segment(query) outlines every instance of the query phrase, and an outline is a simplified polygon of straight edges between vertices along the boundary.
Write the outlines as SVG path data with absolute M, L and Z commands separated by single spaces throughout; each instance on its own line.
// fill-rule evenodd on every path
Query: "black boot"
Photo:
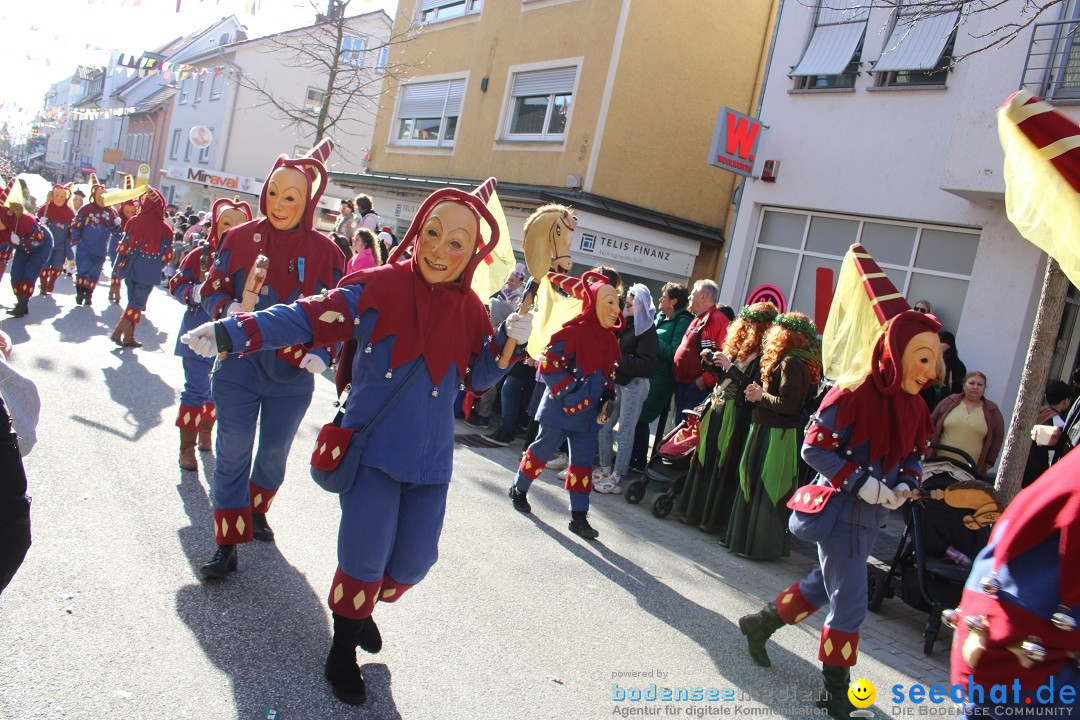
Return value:
M 15 318 L 24 317 L 28 312 L 28 296 L 23 296 L 21 295 L 17 297 L 15 308 L 8 310 L 8 314 Z
M 572 519 L 569 524 L 569 529 L 576 534 L 586 539 L 592 540 L 597 538 L 599 534 L 587 521 L 587 511 L 571 511 Z
M 75 302 L 77 306 L 82 304 L 83 295 L 84 291 L 82 287 L 77 286 L 75 293 Z
M 531 512 L 531 506 L 527 500 L 527 491 L 521 491 L 512 485 L 509 490 L 509 496 L 512 500 L 514 509 L 522 513 L 527 514 Z
M 773 633 L 785 624 L 779 615 L 774 604 L 770 602 L 759 613 L 741 617 L 738 621 L 738 626 L 741 632 L 747 637 L 749 653 L 754 663 L 762 667 L 770 667 L 771 663 L 766 651 L 766 643 Z
M 237 553 L 235 545 L 219 545 L 209 562 L 200 567 L 200 571 L 204 578 L 213 578 L 218 579 L 226 577 L 229 573 L 237 570 Z
M 359 666 L 356 661 L 355 650 L 364 631 L 365 621 L 349 618 L 333 613 L 334 634 L 331 648 L 325 664 L 325 676 L 331 686 L 333 694 L 344 703 L 351 705 L 362 705 L 366 697 L 365 683 Z
M 268 542 L 273 542 L 275 537 L 274 532 L 267 522 L 265 513 L 252 513 L 253 537 L 257 540 Z
M 839 666 L 823 664 L 822 673 L 824 680 L 824 698 L 817 702 L 818 707 L 826 709 L 832 717 L 838 720 L 848 720 L 855 709 L 848 697 L 848 692 L 850 685 L 850 668 L 845 666 Z

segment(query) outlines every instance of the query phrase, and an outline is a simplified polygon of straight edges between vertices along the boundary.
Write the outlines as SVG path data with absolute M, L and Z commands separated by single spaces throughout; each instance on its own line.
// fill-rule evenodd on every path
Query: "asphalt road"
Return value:
M 591 544 L 568 532 L 567 497 L 549 470 L 533 488 L 533 516 L 514 513 L 506 496 L 519 446 L 499 450 L 457 449 L 439 562 L 426 579 L 397 604 L 379 606 L 376 613 L 386 646 L 378 656 L 361 655 L 369 692 L 366 706 L 351 709 L 333 698 L 321 672 L 331 633 L 326 597 L 334 570 L 338 512 L 336 498 L 316 487 L 305 470 L 318 427 L 333 416 L 331 376 L 317 379 L 315 398 L 292 447 L 287 479 L 269 517 L 278 541 L 240 547 L 239 570 L 224 583 L 203 584 L 196 570 L 214 550 L 208 488 L 213 456 L 202 452 L 200 472 L 181 472 L 177 466 L 178 431 L 173 425 L 182 372 L 173 348 L 182 310 L 163 290 L 155 290 L 137 336 L 144 348 L 119 350 L 107 338 L 122 309 L 105 305 L 106 288 L 99 288 L 93 309 L 74 305 L 72 280 L 60 278 L 55 296 L 33 298 L 28 318 L 0 322 L 18 346 L 12 362 L 34 378 L 44 400 L 38 445 L 26 460 L 33 501 L 34 543 L 21 570 L 0 599 L 0 719 L 158 719 L 517 718 L 603 718 L 613 716 L 711 717 L 719 714 L 806 718 L 814 711 L 804 695 L 820 688 L 815 625 L 785 628 L 771 647 L 773 669 L 751 666 L 734 621 L 790 582 L 795 565 L 734 559 L 703 534 L 612 496 L 595 497 L 590 518 L 602 535 Z M 908 651 L 882 635 L 866 643 L 856 673 L 878 686 L 877 716 L 894 715 L 885 699 L 893 683 L 947 682 L 940 664 L 911 665 Z M 634 702 L 634 691 L 647 692 L 655 686 L 739 692 L 737 701 Z M 919 621 L 899 612 L 874 624 L 916 634 Z M 0 305 L 14 304 L 8 278 L 4 277 Z

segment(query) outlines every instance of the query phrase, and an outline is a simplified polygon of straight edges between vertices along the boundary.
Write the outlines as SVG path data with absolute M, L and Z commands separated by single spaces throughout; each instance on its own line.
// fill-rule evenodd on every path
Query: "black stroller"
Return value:
M 652 503 L 652 512 L 655 517 L 664 518 L 670 513 L 678 496 L 682 491 L 692 466 L 696 462 L 699 437 L 699 425 L 701 418 L 708 409 L 710 400 L 693 410 L 684 410 L 684 420 L 664 437 L 658 449 L 651 457 L 642 476 L 629 483 L 624 491 L 626 501 L 633 504 L 641 502 L 645 495 L 647 487 L 650 482 L 662 489 Z
M 923 653 L 930 655 L 940 630 L 942 609 L 958 605 L 972 560 L 987 543 L 992 526 L 1000 514 L 1001 506 L 990 485 L 975 471 L 975 464 L 967 454 L 955 448 L 933 444 L 933 448 L 949 451 L 965 458 L 966 463 L 944 458 L 935 458 L 924 462 L 925 477 L 921 489 L 924 496 L 905 504 L 903 508 L 905 527 L 890 566 L 884 570 L 872 563 L 868 565 L 868 610 L 877 611 L 884 600 L 898 595 L 909 606 L 928 613 L 924 634 Z

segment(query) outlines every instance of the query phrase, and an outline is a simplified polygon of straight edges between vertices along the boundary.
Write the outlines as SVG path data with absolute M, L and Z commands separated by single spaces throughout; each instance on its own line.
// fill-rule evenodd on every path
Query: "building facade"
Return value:
M 335 64 L 332 52 L 336 42 L 334 23 L 316 25 L 262 38 L 223 45 L 188 60 L 194 70 L 179 82 L 168 127 L 159 184 L 167 200 L 181 207 L 191 204 L 194 210 L 208 210 L 216 198 L 237 195 L 255 207 L 264 178 L 279 154 L 302 155 L 315 143 L 315 123 L 330 85 L 331 67 L 335 73 L 326 115 L 336 121 L 325 132 L 337 145 L 327 167 L 356 168 L 370 146 L 382 77 L 380 49 L 386 46 L 392 22 L 387 14 L 380 11 L 344 19 L 340 53 Z M 325 192 L 318 219 L 321 228 L 330 227 L 340 198 L 351 197 L 351 191 L 332 186 Z M 298 51 L 307 48 L 320 59 L 312 63 L 297 62 Z M 295 123 L 286 116 L 310 113 L 311 122 Z
M 721 298 L 735 307 L 768 285 L 781 294 L 789 307 L 807 312 L 822 326 L 843 253 L 856 240 L 866 246 L 908 301 L 929 300 L 945 328 L 956 333 L 958 354 L 969 370 L 982 370 L 988 377 L 987 395 L 1010 414 L 1019 385 L 1046 264 L 1045 255 L 1021 237 L 1007 220 L 1004 205 L 1003 156 L 997 137 L 995 110 L 1022 85 L 1039 94 L 1067 101 L 1080 87 L 1062 85 L 1074 61 L 1066 40 L 1075 30 L 1075 2 L 1062 3 L 1063 23 L 1046 21 L 1025 29 L 1013 43 L 983 49 L 991 31 L 1016 19 L 1022 1 L 960 19 L 955 11 L 915 20 L 911 10 L 892 11 L 855 0 L 824 3 L 785 3 L 777 25 L 775 49 L 762 96 L 760 119 L 767 127 L 760 141 L 754 178 L 743 186 L 723 277 Z M 1070 300 L 1050 376 L 1068 379 L 1077 356 L 1076 303 Z
M 706 163 L 718 107 L 749 111 L 762 76 L 775 3 L 752 0 L 718 3 L 673 0 L 662 3 L 633 0 L 401 0 L 395 17 L 394 36 L 416 35 L 409 42 L 391 48 L 391 62 L 408 69 L 406 78 L 388 80 L 374 135 L 368 172 L 338 174 L 338 180 L 374 197 L 376 211 L 401 236 L 426 194 L 447 183 L 470 187 L 492 175 L 497 178 L 514 246 L 519 249 L 524 218 L 545 201 L 572 205 L 579 220 L 573 248 L 577 269 L 603 263 L 657 290 L 665 282 L 718 276 L 734 177 Z

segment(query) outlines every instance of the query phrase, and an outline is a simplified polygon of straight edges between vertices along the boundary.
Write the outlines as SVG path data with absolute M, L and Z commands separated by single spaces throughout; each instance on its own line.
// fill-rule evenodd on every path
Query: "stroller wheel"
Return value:
M 632 482 L 627 486 L 623 493 L 624 497 L 628 503 L 635 504 L 640 503 L 644 497 L 646 489 L 647 480 L 643 478 Z
M 868 610 L 875 611 L 879 609 L 886 596 L 887 588 L 887 574 L 879 568 L 872 566 L 868 566 L 867 575 L 867 582 Z
M 652 507 L 652 514 L 658 518 L 664 518 L 670 513 L 673 507 L 673 496 L 668 493 L 663 493 L 654 500 Z

